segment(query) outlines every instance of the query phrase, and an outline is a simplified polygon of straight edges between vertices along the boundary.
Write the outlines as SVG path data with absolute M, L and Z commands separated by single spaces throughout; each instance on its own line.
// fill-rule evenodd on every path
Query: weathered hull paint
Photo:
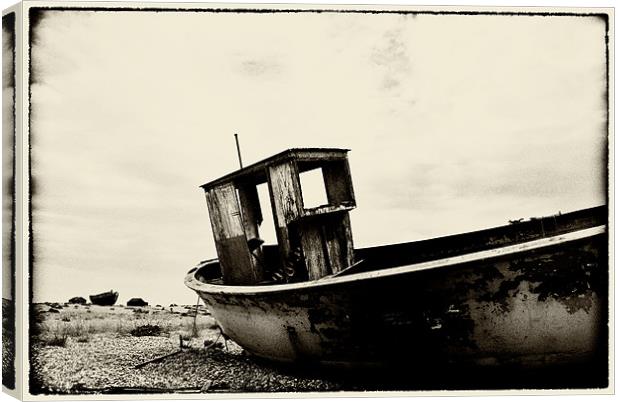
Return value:
M 254 355 L 278 362 L 297 362 L 349 367 L 381 367 L 406 363 L 417 366 L 534 367 L 571 364 L 594 364 L 607 353 L 607 281 L 608 273 L 607 234 L 604 226 L 589 229 L 504 248 L 403 267 L 295 284 L 264 286 L 223 286 L 200 282 L 192 270 L 186 278 L 186 285 L 195 290 L 209 307 L 224 333 Z

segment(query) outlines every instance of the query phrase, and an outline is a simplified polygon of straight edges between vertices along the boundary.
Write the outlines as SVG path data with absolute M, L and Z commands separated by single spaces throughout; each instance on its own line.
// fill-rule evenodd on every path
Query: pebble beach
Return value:
M 38 393 L 49 394 L 122 393 L 173 393 L 272 392 L 318 392 L 343 390 L 341 382 L 326 379 L 317 373 L 290 373 L 280 367 L 274 367 L 256 360 L 231 340 L 224 340 L 214 320 L 203 306 L 145 307 L 66 305 L 48 304 L 35 305 L 38 332 L 33 343 L 34 380 Z M 136 336 L 136 328 L 159 328 L 160 333 Z

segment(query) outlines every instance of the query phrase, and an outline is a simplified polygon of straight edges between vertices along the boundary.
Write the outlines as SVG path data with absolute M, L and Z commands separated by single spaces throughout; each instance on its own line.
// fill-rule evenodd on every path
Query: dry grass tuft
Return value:
M 90 335 L 86 334 L 78 336 L 75 340 L 80 343 L 86 343 L 90 341 L 91 337 Z
M 53 337 L 45 339 L 44 342 L 47 346 L 52 346 L 65 347 L 67 342 L 68 336 L 64 335 L 54 335 Z

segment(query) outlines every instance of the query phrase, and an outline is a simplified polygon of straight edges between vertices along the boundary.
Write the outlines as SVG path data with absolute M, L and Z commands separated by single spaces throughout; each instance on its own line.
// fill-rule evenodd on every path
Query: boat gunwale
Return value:
M 189 271 L 185 278 L 185 285 L 197 292 L 213 294 L 227 294 L 248 295 L 274 293 L 320 287 L 350 282 L 354 282 L 398 275 L 414 272 L 436 269 L 520 253 L 561 244 L 567 242 L 580 240 L 606 233 L 607 225 L 604 224 L 589 228 L 502 247 L 433 260 L 391 268 L 352 274 L 344 276 L 334 276 L 321 278 L 316 280 L 286 284 L 260 285 L 219 285 L 202 282 L 196 278 L 196 273 L 200 270 L 195 268 Z

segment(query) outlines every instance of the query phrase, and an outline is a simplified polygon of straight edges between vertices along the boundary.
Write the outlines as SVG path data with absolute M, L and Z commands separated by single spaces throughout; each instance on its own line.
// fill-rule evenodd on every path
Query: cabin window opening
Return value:
M 261 239 L 264 240 L 266 245 L 277 244 L 277 239 L 272 210 L 268 187 L 267 183 L 263 183 L 257 186 L 258 195 L 260 206 L 264 219 L 259 229 Z
M 328 204 L 327 195 L 322 170 L 321 168 L 317 168 L 299 174 L 302 196 L 303 207 L 306 209 L 314 208 Z

